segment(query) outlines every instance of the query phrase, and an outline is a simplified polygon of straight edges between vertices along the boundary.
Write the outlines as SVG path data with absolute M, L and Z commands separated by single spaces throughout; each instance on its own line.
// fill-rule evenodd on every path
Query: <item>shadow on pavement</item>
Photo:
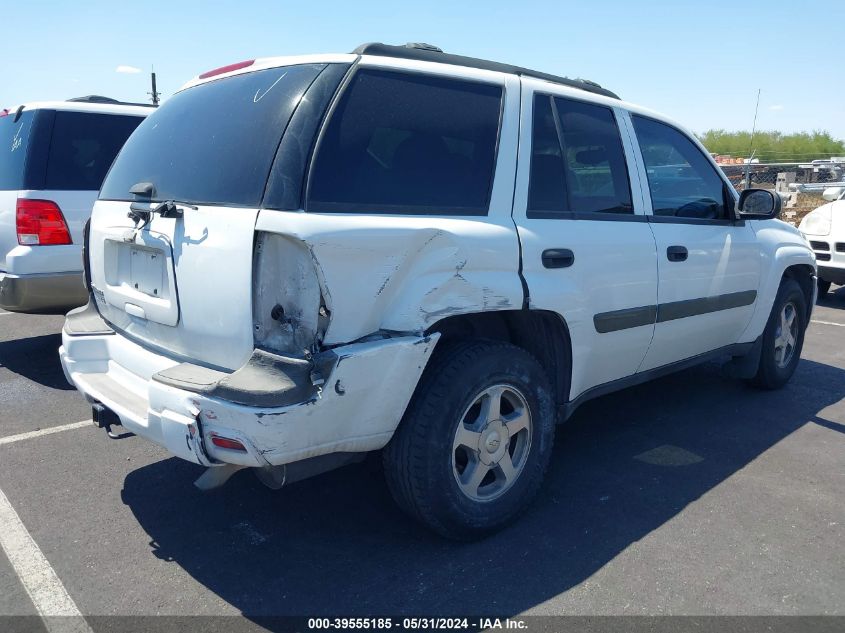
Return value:
M 273 492 L 262 487 L 249 472 L 241 472 L 219 491 L 202 495 L 190 485 L 202 469 L 174 458 L 139 469 L 126 476 L 122 497 L 150 537 L 153 555 L 176 562 L 195 578 L 246 615 L 359 615 L 520 613 L 584 581 L 630 545 L 664 524 L 693 502 L 845 395 L 845 371 L 804 359 L 790 385 L 778 392 L 763 392 L 721 377 L 714 364 L 699 367 L 586 404 L 569 423 L 558 428 L 553 458 L 541 496 L 528 513 L 505 531 L 479 543 L 459 544 L 441 540 L 402 515 L 393 504 L 379 471 L 366 462 Z
M 829 292 L 824 295 L 820 295 L 817 300 L 817 305 L 834 308 L 845 309 L 845 286 L 832 286 Z
M 51 334 L 17 339 L 0 342 L 0 365 L 12 372 L 32 381 L 53 389 L 66 390 L 75 389 L 67 381 L 64 376 L 58 354 L 58 350 L 62 340 L 61 333 Z

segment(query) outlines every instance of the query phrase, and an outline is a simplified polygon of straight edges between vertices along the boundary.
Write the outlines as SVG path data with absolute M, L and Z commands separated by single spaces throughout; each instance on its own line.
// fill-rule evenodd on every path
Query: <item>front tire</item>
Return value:
M 761 356 L 757 373 L 751 381 L 756 386 L 767 389 L 778 389 L 787 383 L 793 374 L 799 361 L 807 325 L 807 303 L 806 298 L 799 284 L 794 279 L 785 279 L 779 289 L 770 316 L 763 334 Z
M 436 352 L 393 438 L 383 452 L 387 483 L 398 505 L 409 514 L 443 536 L 463 540 L 478 538 L 501 528 L 521 512 L 536 495 L 543 480 L 552 449 L 555 420 L 552 392 L 545 372 L 536 360 L 523 349 L 506 343 L 483 341 L 472 341 Z

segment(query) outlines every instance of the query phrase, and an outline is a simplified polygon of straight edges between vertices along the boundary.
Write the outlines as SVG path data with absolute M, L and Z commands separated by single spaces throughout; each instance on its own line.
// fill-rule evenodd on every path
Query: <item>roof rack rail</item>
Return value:
M 65 100 L 68 102 L 78 102 L 102 104 L 123 105 L 147 107 L 155 107 L 153 104 L 132 102 L 126 102 L 107 97 L 100 95 L 89 95 L 85 96 L 72 98 Z
M 508 64 L 465 56 L 445 53 L 439 48 L 430 44 L 422 43 L 410 43 L 403 45 L 390 45 L 376 42 L 363 44 L 352 51 L 353 54 L 382 56 L 450 64 L 535 78 L 580 89 L 619 100 L 619 96 L 595 82 L 581 78 L 572 79 Z

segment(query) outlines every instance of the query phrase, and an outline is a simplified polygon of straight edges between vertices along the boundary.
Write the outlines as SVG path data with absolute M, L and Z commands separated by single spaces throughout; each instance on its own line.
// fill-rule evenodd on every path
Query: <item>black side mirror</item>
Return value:
M 763 189 L 748 189 L 741 192 L 737 205 L 737 210 L 741 219 L 757 220 L 778 218 L 780 216 L 782 205 L 781 197 L 774 191 Z

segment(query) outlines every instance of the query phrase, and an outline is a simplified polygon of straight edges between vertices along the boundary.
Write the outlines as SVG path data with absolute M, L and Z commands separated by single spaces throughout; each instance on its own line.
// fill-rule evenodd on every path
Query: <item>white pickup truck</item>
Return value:
M 747 190 L 740 198 L 694 136 L 662 116 L 625 102 L 596 84 L 450 54 L 428 46 L 368 44 L 351 53 L 244 61 L 198 76 L 146 120 L 119 153 L 93 211 L 89 241 L 91 301 L 67 317 L 60 354 L 67 377 L 93 403 L 95 423 L 110 430 L 114 423 L 208 469 L 198 482 L 202 488 L 220 484 L 239 468 L 252 467 L 265 483 L 276 486 L 350 462 L 366 452 L 382 450 L 389 487 L 403 509 L 443 535 L 471 539 L 497 529 L 517 515 L 538 492 L 551 452 L 555 426 L 591 398 L 711 359 L 726 358 L 728 372 L 766 388 L 781 387 L 795 371 L 816 293 L 816 259 L 798 230 L 777 219 L 781 200 L 769 191 Z

